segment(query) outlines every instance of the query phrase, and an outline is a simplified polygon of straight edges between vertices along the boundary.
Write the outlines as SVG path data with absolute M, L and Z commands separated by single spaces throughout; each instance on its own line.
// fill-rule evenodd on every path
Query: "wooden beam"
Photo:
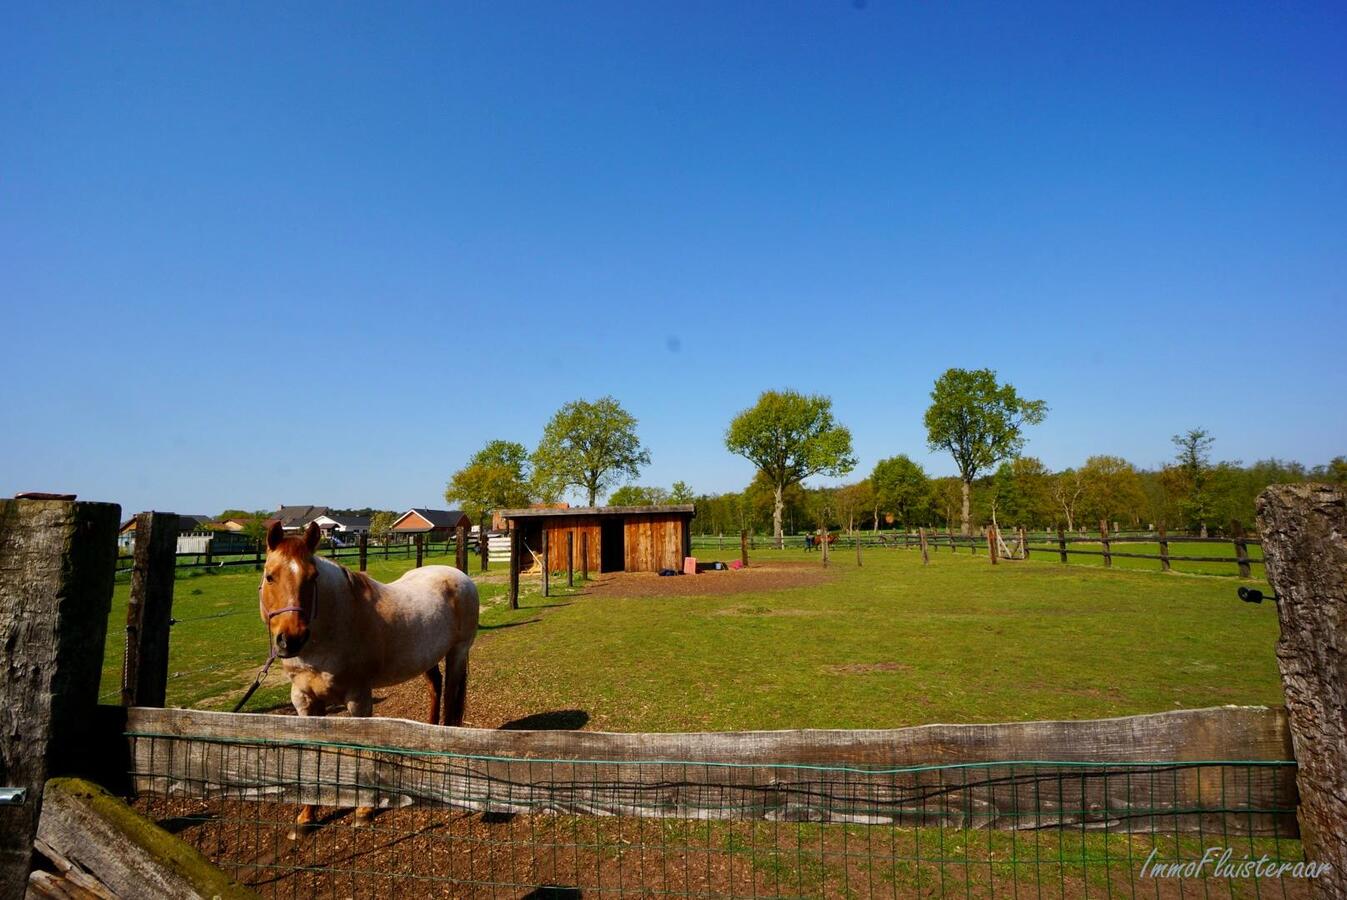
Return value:
M 116 559 L 120 508 L 114 504 L 18 499 L 0 501 L 0 643 L 4 658 L 0 689 L 0 786 L 26 788 L 28 795 L 24 806 L 0 806 L 0 897 L 22 897 L 26 887 L 46 779 L 90 763 L 91 725 L 98 697 Z
M 122 704 L 126 706 L 164 706 L 166 699 L 169 639 L 173 600 L 179 516 L 175 513 L 143 512 L 136 516 L 134 558 L 126 622 L 126 638 L 121 693 Z
M 1295 834 L 1293 768 L 1283 711 L 1261 707 L 1222 707 L 1106 720 L 927 726 L 889 730 L 660 734 L 618 734 L 576 731 L 512 731 L 439 727 L 401 720 L 239 715 L 183 710 L 135 709 L 128 711 L 127 734 L 138 791 L 206 799 L 216 796 L 339 806 L 447 805 L 468 810 L 637 816 L 958 825 L 982 828 L 1023 828 L 1029 815 L 1037 827 L 1061 825 L 1149 831 L 1156 815 L 1163 815 L 1166 829 L 1195 830 L 1210 823 L 1213 804 L 1228 804 L 1231 827 L 1287 836 Z M 1266 765 L 1236 763 L 1212 765 L 1211 760 L 1264 760 Z
M 481 519 L 479 530 L 479 540 L 480 572 L 487 572 L 489 567 L 490 537 L 490 518 L 489 514 L 484 513 Z
M 468 530 L 467 519 L 462 519 L 456 529 L 456 567 L 461 571 L 467 574 L 468 566 Z
M 128 805 L 91 782 L 70 778 L 57 778 L 48 783 L 38 831 L 39 840 L 66 865 L 89 873 L 115 897 L 170 897 L 197 900 L 242 900 L 259 896 L 228 877 L 195 849 L 131 809 Z
M 1256 504 L 1268 579 L 1274 589 L 1281 634 L 1276 649 L 1298 766 L 1299 818 L 1306 860 L 1331 864 L 1331 871 L 1312 883 L 1317 897 L 1347 897 L 1347 743 L 1347 494 L 1340 488 L 1320 483 L 1271 486 L 1260 495 Z

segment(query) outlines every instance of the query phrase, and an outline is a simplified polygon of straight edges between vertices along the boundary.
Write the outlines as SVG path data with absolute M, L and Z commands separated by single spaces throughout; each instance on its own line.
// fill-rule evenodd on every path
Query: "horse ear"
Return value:
M 266 546 L 269 551 L 275 550 L 283 540 L 284 534 L 282 526 L 279 520 L 272 522 L 268 529 L 266 537 Z
M 310 522 L 305 533 L 305 539 L 306 545 L 310 553 L 313 553 L 318 547 L 321 537 L 321 531 L 316 522 Z

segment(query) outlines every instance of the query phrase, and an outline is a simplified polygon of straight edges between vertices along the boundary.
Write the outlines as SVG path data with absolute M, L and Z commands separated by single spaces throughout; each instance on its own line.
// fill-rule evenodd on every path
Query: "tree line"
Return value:
M 1140 469 L 1121 457 L 1097 454 L 1078 466 L 1054 472 L 1025 450 L 1028 427 L 1041 423 L 1049 410 L 1045 401 L 1025 398 L 990 369 L 952 369 L 936 379 L 924 418 L 928 449 L 949 452 L 959 475 L 933 478 L 906 453 L 880 460 L 866 477 L 838 487 L 808 487 L 805 481 L 816 476 L 844 477 L 857 466 L 849 429 L 834 419 L 831 398 L 788 390 L 763 392 L 755 404 L 732 418 L 725 432 L 725 449 L 751 461 L 757 470 L 753 481 L 740 492 L 698 494 L 683 480 L 667 488 L 634 484 L 650 456 L 637 437 L 637 421 L 612 397 L 568 402 L 549 420 L 535 449 L 508 440 L 491 440 L 451 476 L 444 495 L 476 520 L 491 510 L 554 502 L 567 493 L 580 494 L 591 507 L 606 493 L 608 505 L 698 504 L 694 529 L 702 533 L 769 530 L 779 540 L 785 532 L 930 527 L 959 529 L 964 535 L 993 521 L 1004 527 L 1093 530 L 1102 519 L 1130 528 L 1159 526 L 1201 534 L 1228 529 L 1232 522 L 1252 523 L 1254 498 L 1266 485 L 1311 479 L 1347 483 L 1347 456 L 1313 468 L 1275 458 L 1250 464 L 1212 460 L 1213 437 L 1201 427 L 1173 436 L 1174 459 L 1156 470 Z

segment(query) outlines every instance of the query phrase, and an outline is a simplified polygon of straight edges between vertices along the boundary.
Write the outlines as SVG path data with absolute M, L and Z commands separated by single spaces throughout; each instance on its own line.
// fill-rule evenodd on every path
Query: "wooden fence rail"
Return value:
M 446 805 L 474 811 L 931 825 L 1008 829 L 1073 826 L 1146 831 L 1162 818 L 1167 831 L 1210 828 L 1222 804 L 1236 803 L 1240 813 L 1222 824 L 1241 833 L 1295 836 L 1294 768 L 1284 711 L 1263 707 L 1221 707 L 1114 719 L 981 725 L 935 725 L 889 730 L 655 734 L 443 728 L 394 719 L 328 719 L 137 708 L 126 709 L 125 736 L 135 792 L 205 800 L 224 798 L 344 806 Z

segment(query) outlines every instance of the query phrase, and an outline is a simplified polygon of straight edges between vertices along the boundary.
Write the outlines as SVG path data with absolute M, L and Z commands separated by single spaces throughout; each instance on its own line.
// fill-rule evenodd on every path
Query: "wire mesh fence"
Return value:
M 1304 861 L 1295 828 L 1294 763 L 1283 761 L 1246 761 L 1099 763 L 1026 761 L 904 767 L 519 758 L 310 741 L 209 738 L 130 732 L 130 782 L 140 809 L 186 839 L 235 877 L 270 897 L 608 895 L 869 897 L 1308 896 L 1308 881 L 1289 867 Z M 317 804 L 312 826 L 294 825 L 299 804 Z

